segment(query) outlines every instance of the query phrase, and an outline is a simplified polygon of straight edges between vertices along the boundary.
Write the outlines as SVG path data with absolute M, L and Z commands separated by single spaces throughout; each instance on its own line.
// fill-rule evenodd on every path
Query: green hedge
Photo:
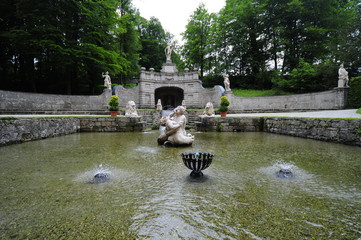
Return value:
M 350 88 L 350 89 L 348 97 L 348 107 L 353 108 L 360 108 L 361 106 L 361 76 L 359 77 L 355 77 L 350 79 L 350 84 L 349 82 Z

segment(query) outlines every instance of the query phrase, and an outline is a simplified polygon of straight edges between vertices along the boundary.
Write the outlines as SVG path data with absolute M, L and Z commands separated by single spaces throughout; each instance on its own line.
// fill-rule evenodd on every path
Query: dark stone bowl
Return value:
M 180 154 L 186 167 L 193 171 L 191 172 L 190 176 L 193 177 L 199 177 L 204 175 L 201 171 L 207 168 L 211 165 L 214 155 L 214 154 L 206 152 L 184 152 Z

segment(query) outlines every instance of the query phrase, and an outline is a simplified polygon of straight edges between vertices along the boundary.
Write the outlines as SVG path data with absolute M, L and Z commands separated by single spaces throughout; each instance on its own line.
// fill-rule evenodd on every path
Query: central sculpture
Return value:
M 187 120 L 185 115 L 185 108 L 182 106 L 177 106 L 168 116 L 161 118 L 160 123 L 162 127 L 160 136 L 158 138 L 158 144 L 162 145 L 173 146 L 191 145 L 194 140 L 194 136 L 186 132 L 185 128 Z

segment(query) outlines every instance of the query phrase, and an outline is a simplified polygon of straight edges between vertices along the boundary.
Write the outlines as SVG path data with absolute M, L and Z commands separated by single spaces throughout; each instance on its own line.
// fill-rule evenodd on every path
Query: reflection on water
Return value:
M 168 148 L 157 145 L 158 131 L 147 133 L 83 133 L 4 147 L 0 148 L 0 171 L 1 175 L 0 190 L 0 239 L 190 239 L 357 239 L 361 237 L 361 169 L 361 148 L 264 133 L 195 133 L 196 139 L 192 147 L 178 148 Z M 196 181 L 189 177 L 190 170 L 185 167 L 180 156 L 183 151 L 207 151 L 216 155 L 211 166 L 203 171 L 205 177 Z M 100 184 L 86 184 L 99 172 L 107 173 L 111 181 Z M 293 178 L 281 179 L 275 175 L 281 168 L 290 168 L 293 174 Z

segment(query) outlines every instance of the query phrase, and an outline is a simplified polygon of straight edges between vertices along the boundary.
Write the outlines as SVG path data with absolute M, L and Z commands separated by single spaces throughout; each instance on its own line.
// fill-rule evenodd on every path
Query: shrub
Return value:
M 348 97 L 348 107 L 353 108 L 360 108 L 361 106 L 361 76 L 359 77 L 355 77 L 350 79 L 349 86 L 350 84 L 350 89 Z
M 221 105 L 219 109 L 217 110 L 221 112 L 226 112 L 228 111 L 228 107 L 230 104 L 230 103 L 227 97 L 226 96 L 222 96 L 220 99 L 220 105 Z
M 316 71 L 315 67 L 311 64 L 301 59 L 297 68 L 294 69 L 290 72 L 288 76 L 280 76 L 276 77 L 273 79 L 273 83 L 278 87 L 284 90 L 289 91 L 301 93 L 306 92 L 312 91 L 313 86 L 315 81 Z
M 112 111 L 118 111 L 119 109 L 119 102 L 118 98 L 119 99 L 117 95 L 112 95 L 108 103 L 109 107 L 109 110 Z
M 322 91 L 326 90 L 331 89 L 337 84 L 338 72 L 338 67 L 335 63 L 327 62 L 321 63 L 317 65 L 313 65 L 301 59 L 298 66 L 294 69 L 287 75 L 283 75 L 280 73 L 274 75 L 272 81 L 274 85 L 274 88 L 282 89 L 282 90 L 291 92 L 300 93 Z

